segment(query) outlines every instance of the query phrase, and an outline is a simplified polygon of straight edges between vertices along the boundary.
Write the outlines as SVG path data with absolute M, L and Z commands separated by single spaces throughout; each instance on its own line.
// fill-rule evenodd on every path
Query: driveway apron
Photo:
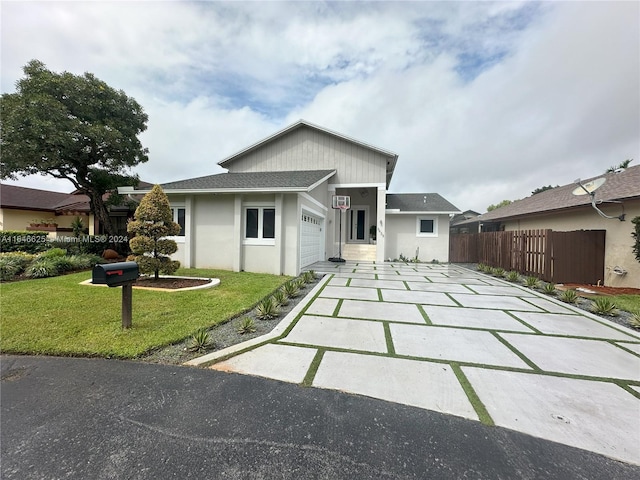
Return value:
M 537 292 L 459 266 L 392 263 L 321 263 L 312 268 L 327 275 L 272 334 L 189 362 L 217 369 L 358 394 L 480 421 L 609 456 L 629 463 L 640 464 L 640 334 Z

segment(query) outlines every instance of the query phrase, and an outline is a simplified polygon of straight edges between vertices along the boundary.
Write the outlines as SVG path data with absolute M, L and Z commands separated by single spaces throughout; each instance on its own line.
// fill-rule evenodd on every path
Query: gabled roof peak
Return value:
M 253 144 L 233 154 L 217 163 L 224 168 L 225 168 L 236 159 L 258 148 L 299 128 L 307 127 L 361 146 L 365 148 L 369 149 L 390 157 L 394 160 L 394 165 L 398 156 L 396 153 L 374 146 L 345 135 L 315 124 L 303 119 L 301 119 L 296 122 Z

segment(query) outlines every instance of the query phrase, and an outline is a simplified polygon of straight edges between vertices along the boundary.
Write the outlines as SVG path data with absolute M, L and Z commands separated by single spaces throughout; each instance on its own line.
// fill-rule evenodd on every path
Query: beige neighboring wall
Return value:
M 449 215 L 431 215 L 427 213 L 423 215 L 407 214 L 386 214 L 385 258 L 397 259 L 401 254 L 409 258 L 414 258 L 419 248 L 418 259 L 423 262 L 430 262 L 435 259 L 441 262 L 448 262 L 449 258 Z M 437 236 L 431 237 L 417 237 L 417 216 L 424 217 L 437 217 Z
M 11 230 L 20 231 L 25 231 L 34 220 L 46 219 L 56 223 L 59 228 L 71 228 L 71 224 L 76 217 L 75 215 L 60 215 L 56 216 L 53 212 L 40 211 L 34 210 L 28 210 L 5 208 L 1 208 L 0 229 L 7 231 Z M 87 215 L 79 215 L 83 222 L 86 228 L 89 224 L 89 219 Z
M 634 240 L 631 235 L 634 226 L 631 220 L 635 217 L 640 215 L 640 200 L 624 201 L 626 220 L 622 222 L 616 219 L 604 219 L 591 206 L 562 213 L 534 216 L 522 219 L 502 222 L 507 230 L 551 229 L 555 231 L 596 230 L 606 230 L 605 249 L 605 268 L 603 281 L 606 286 L 640 288 L 640 263 L 635 259 L 632 249 Z M 609 215 L 618 215 L 621 211 L 620 206 L 605 204 L 599 207 Z M 628 272 L 624 275 L 618 275 L 613 272 L 614 267 L 620 267 Z

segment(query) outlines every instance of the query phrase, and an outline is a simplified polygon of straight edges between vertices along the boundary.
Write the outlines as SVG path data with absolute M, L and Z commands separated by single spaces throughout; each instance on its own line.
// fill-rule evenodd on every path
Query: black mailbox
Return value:
M 92 271 L 92 284 L 105 284 L 111 287 L 116 287 L 135 282 L 139 275 L 139 270 L 137 262 L 118 262 L 120 263 L 102 264 L 95 265 Z

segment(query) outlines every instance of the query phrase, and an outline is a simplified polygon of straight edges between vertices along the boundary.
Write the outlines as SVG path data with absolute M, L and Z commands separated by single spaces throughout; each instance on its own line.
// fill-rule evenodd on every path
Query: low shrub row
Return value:
M 22 252 L 6 252 L 0 253 L 0 281 L 9 281 L 18 279 L 20 275 L 27 278 L 38 278 L 53 277 L 68 272 L 88 269 L 102 260 L 100 256 L 89 254 L 67 255 L 67 250 L 60 248 L 53 248 L 37 254 Z

